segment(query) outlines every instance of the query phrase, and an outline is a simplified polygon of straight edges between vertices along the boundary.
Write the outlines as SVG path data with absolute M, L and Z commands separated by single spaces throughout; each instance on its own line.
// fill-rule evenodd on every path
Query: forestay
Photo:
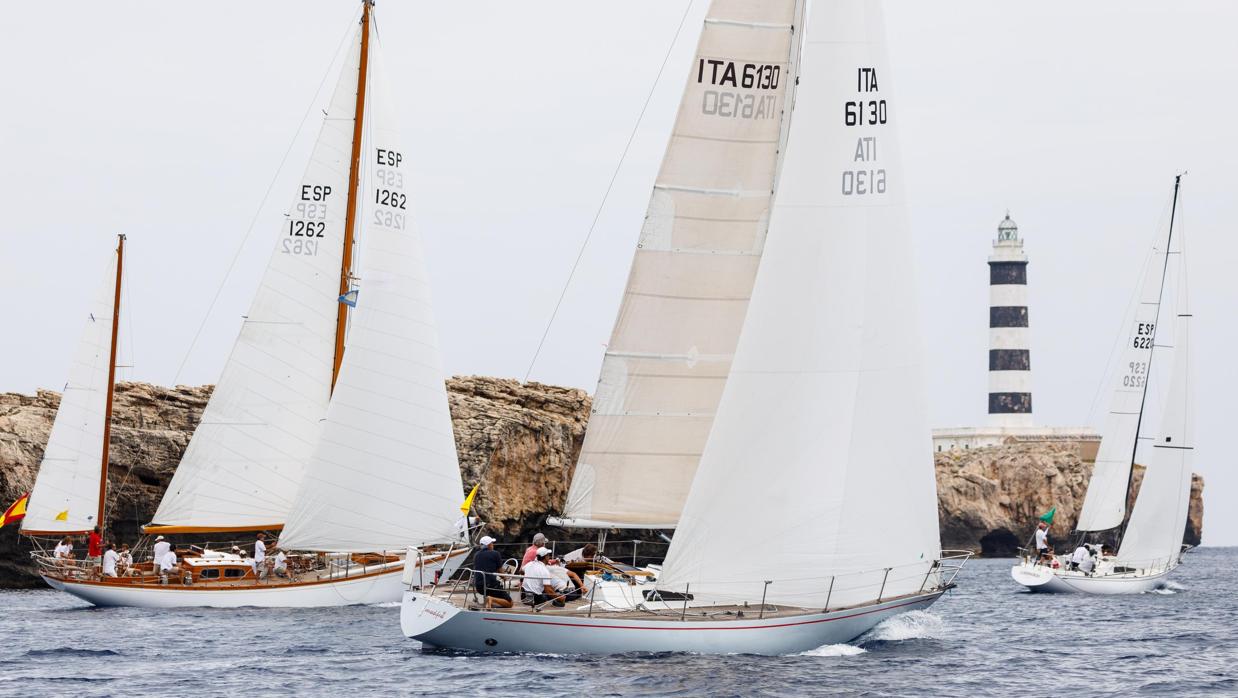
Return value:
M 1118 551 L 1118 558 L 1121 563 L 1135 567 L 1165 566 L 1179 554 L 1183 540 L 1190 502 L 1194 441 L 1189 339 L 1190 314 L 1184 296 L 1179 301 L 1173 336 L 1173 366 L 1170 375 L 1169 390 L 1161 426 L 1152 445 L 1150 458 L 1125 532 Z
M 362 212 L 360 289 L 347 340 L 347 348 L 327 414 L 325 426 L 279 543 L 283 548 L 353 552 L 403 549 L 408 546 L 451 540 L 463 493 L 421 239 L 413 223 L 405 186 L 412 176 L 404 149 L 400 145 L 391 103 L 387 96 L 380 52 L 371 44 L 368 112 L 370 129 L 362 150 L 366 174 L 359 196 Z
M 1116 528 L 1125 520 L 1128 492 L 1128 486 L 1149 372 L 1158 314 L 1163 296 L 1163 279 L 1166 259 L 1164 245 L 1154 248 L 1146 263 L 1133 318 L 1121 340 L 1123 344 L 1118 356 L 1120 360 L 1114 378 L 1114 390 L 1094 468 L 1076 529 L 1082 531 L 1101 531 Z
M 92 298 L 89 312 L 73 360 L 21 527 L 22 532 L 55 533 L 88 531 L 98 525 L 99 498 L 102 473 L 103 440 L 109 379 L 118 254 L 113 253 L 102 282 Z
M 359 65 L 360 29 L 347 55 L 305 174 L 275 242 L 275 248 L 232 351 L 183 458 L 153 519 L 154 524 L 201 530 L 252 529 L 283 525 L 321 430 L 331 388 L 348 177 Z
M 814 5 L 808 21 L 796 108 L 763 261 L 718 414 L 657 586 L 672 592 L 689 589 L 697 604 L 728 600 L 766 601 L 803 607 L 846 606 L 921 590 L 940 554 L 935 483 L 921 372 L 912 245 L 906 222 L 899 148 L 893 127 L 901 115 L 892 95 L 880 7 L 866 0 L 851 0 Z
M 676 524 L 700 457 L 728 373 L 762 253 L 794 78 L 802 4 L 792 0 L 714 0 L 707 14 L 671 137 L 656 181 L 615 326 L 605 354 L 588 428 L 563 515 L 574 525 L 671 528 Z

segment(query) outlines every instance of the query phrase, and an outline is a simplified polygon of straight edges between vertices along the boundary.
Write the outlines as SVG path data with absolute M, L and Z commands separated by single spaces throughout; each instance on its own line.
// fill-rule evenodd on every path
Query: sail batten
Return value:
M 793 87 L 800 35 L 794 28 L 802 6 L 795 0 L 715 0 L 707 13 L 674 126 L 653 190 L 614 328 L 604 356 L 589 424 L 562 517 L 583 526 L 595 521 L 623 527 L 669 527 L 677 521 L 724 385 L 761 257 Z

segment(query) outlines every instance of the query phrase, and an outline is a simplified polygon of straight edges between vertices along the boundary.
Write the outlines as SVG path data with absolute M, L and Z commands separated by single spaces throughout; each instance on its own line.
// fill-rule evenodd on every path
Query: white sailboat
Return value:
M 910 240 L 905 220 L 903 188 L 880 6 L 865 0 L 818 3 L 805 23 L 804 1 L 714 0 L 708 13 L 671 147 L 652 200 L 661 246 L 709 255 L 710 246 L 752 233 L 768 199 L 752 191 L 747 226 L 735 226 L 733 212 L 707 200 L 697 209 L 659 194 L 678 190 L 672 175 L 737 166 L 731 161 L 709 159 L 711 142 L 752 140 L 741 126 L 758 112 L 718 108 L 723 93 L 732 107 L 773 98 L 776 113 L 788 109 L 793 78 L 798 78 L 793 115 L 766 136 L 767 144 L 776 132 L 786 148 L 764 151 L 782 166 L 767 170 L 775 200 L 764 247 L 751 238 L 756 277 L 746 311 L 725 316 L 741 325 L 732 360 L 723 341 L 699 352 L 713 363 L 698 377 L 693 355 L 606 357 L 599 406 L 622 448 L 608 454 L 604 436 L 591 454 L 593 479 L 575 483 L 568 513 L 580 520 L 625 523 L 639 504 L 598 493 L 632 491 L 616 480 L 645 480 L 645 492 L 661 487 L 660 470 L 650 470 L 634 447 L 643 438 L 651 460 L 673 469 L 667 478 L 672 488 L 690 478 L 681 506 L 670 496 L 647 522 L 675 525 L 676 533 L 658 579 L 638 589 L 637 603 L 612 605 L 598 592 L 607 583 L 586 573 L 584 598 L 565 604 L 487 610 L 470 590 L 407 590 L 402 607 L 402 631 L 426 646 L 490 652 L 589 652 L 673 651 L 784 654 L 853 639 L 891 615 L 928 607 L 950 587 L 963 558 L 941 558 L 935 486 L 921 381 Z M 648 421 L 645 385 L 651 397 L 683 399 L 663 404 L 716 406 L 716 414 L 680 414 L 678 420 Z M 635 264 L 615 337 L 623 337 L 624 313 L 636 311 L 636 281 L 658 282 L 657 255 Z M 674 292 L 648 293 L 652 304 L 718 292 L 709 279 L 689 277 Z M 750 190 L 723 173 L 724 185 L 735 198 Z M 699 455 L 674 448 L 695 438 L 704 446 Z M 674 344 L 650 337 L 655 354 Z M 786 80 L 765 88 L 770 73 Z
M 236 344 L 185 454 L 146 533 L 164 535 L 283 530 L 278 546 L 288 554 L 288 576 L 267 575 L 230 550 L 181 550 L 180 572 L 170 578 L 146 563 L 117 578 L 101 578 L 96 571 L 47 561 L 42 572 L 50 584 L 99 605 L 178 606 L 324 606 L 399 601 L 408 546 L 417 584 L 455 571 L 469 552 L 457 525 L 462 488 L 421 243 L 404 190 L 409 162 L 399 144 L 380 53 L 372 48 L 372 2 L 367 0 L 312 155 Z M 354 265 L 353 234 L 359 238 L 360 265 Z
M 1180 564 L 1189 506 L 1194 442 L 1192 419 L 1189 332 L 1191 317 L 1188 309 L 1182 236 L 1174 231 L 1181 175 L 1176 176 L 1170 218 L 1164 246 L 1154 250 L 1147 265 L 1134 318 L 1122 336 L 1124 349 L 1110 410 L 1077 528 L 1084 537 L 1116 531 L 1120 538 L 1115 554 L 1097 556 L 1092 570 L 1071 569 L 1068 555 L 1059 555 L 1054 563 L 1026 557 L 1011 569 L 1012 579 L 1034 591 L 1109 594 L 1141 593 L 1164 586 L 1167 576 Z M 1153 362 L 1165 351 L 1172 351 L 1173 361 L 1167 374 L 1168 386 L 1159 430 L 1150 437 L 1141 437 L 1149 387 L 1157 376 L 1152 370 L 1166 365 L 1164 360 Z M 1133 508 L 1123 530 L 1133 470 L 1140 440 L 1150 440 L 1149 462 Z M 1175 316 L 1165 313 L 1167 281 L 1176 281 Z

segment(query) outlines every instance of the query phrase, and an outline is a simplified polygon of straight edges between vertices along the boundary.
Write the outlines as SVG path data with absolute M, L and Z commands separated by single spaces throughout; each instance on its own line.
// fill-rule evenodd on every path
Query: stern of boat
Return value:
M 1056 579 L 1051 568 L 1043 565 L 1035 565 L 1022 561 L 1012 567 L 1011 572 L 1012 580 L 1024 586 L 1033 592 L 1053 592 L 1070 591 Z

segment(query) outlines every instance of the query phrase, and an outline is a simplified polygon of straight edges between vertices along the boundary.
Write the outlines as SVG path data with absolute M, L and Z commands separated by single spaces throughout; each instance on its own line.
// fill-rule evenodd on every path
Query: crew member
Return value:
M 116 552 L 114 544 L 109 542 L 105 547 L 102 557 L 102 574 L 107 577 L 118 577 L 117 566 L 121 556 Z
M 504 561 L 500 553 L 494 549 L 495 539 L 489 536 L 484 536 L 478 541 L 482 548 L 475 556 L 473 581 L 477 593 L 484 598 L 486 608 L 498 607 L 503 608 L 510 608 L 513 604 L 510 594 L 503 586 L 496 573 L 502 566 Z
M 532 545 L 526 550 L 521 563 L 522 568 L 530 562 L 537 558 L 538 550 L 546 546 L 547 539 L 544 534 L 540 532 L 534 535 Z
M 540 605 L 550 601 L 556 606 L 561 607 L 565 605 L 565 597 L 561 592 L 568 586 L 567 582 L 555 576 L 548 568 L 545 561 L 549 559 L 552 553 L 550 549 L 541 546 L 536 552 L 536 558 L 525 565 L 522 589 L 527 601 L 531 601 L 535 605 Z

